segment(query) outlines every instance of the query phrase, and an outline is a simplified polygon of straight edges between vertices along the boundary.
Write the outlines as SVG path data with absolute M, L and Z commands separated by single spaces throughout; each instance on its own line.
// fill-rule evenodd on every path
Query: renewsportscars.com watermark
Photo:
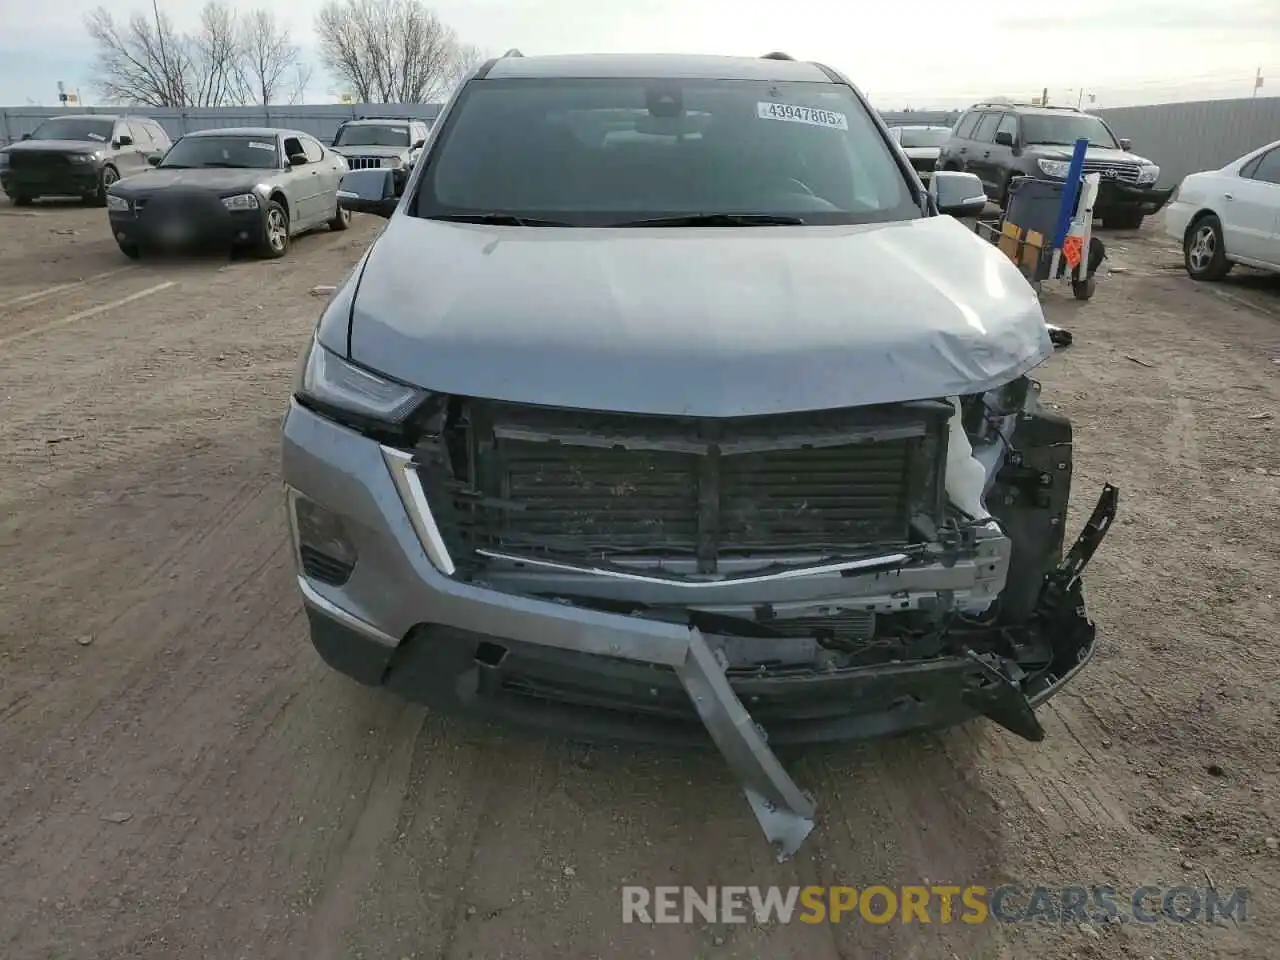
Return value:
M 1046 923 L 1104 923 L 1116 920 L 1149 924 L 1211 922 L 1219 918 L 1246 922 L 1250 892 L 1240 887 L 1227 891 L 1211 887 L 1143 885 L 1126 891 L 1112 886 L 1059 886 L 1006 884 L 995 886 L 926 885 L 827 886 L 784 887 L 728 886 L 697 888 L 685 886 L 624 886 L 621 891 L 624 923 L 666 924 L 695 923 L 835 923 L 848 922 L 921 924 Z

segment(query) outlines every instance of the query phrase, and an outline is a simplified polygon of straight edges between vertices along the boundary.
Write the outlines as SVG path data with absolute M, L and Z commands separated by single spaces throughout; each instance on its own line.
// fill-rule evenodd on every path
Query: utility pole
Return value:
M 1255 76 L 1255 80 L 1251 96 L 1256 99 L 1258 89 L 1260 89 L 1263 85 L 1263 79 L 1261 67 L 1258 67 Z
M 1047 86 L 1042 89 L 1041 106 L 1049 106 L 1048 95 L 1048 90 Z
M 154 17 L 157 33 L 157 38 L 162 71 L 164 75 L 165 95 L 172 106 L 173 94 L 173 81 L 165 48 L 164 33 L 158 8 L 158 0 L 152 0 Z

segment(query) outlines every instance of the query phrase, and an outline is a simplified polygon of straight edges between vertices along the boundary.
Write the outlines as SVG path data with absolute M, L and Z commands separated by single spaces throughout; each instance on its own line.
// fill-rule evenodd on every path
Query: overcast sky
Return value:
M 987 14 L 1000 7 L 1017 11 L 1019 3 L 972 7 L 950 0 L 916 0 L 903 4 L 860 0 L 436 0 L 433 8 L 467 41 L 496 54 L 514 45 L 527 53 L 666 51 L 756 55 L 777 49 L 839 67 L 881 107 L 956 106 L 987 96 L 1031 96 L 1047 86 L 1058 103 L 1076 99 L 1082 86 L 1098 107 L 1205 97 L 1250 96 L 1255 67 L 1262 66 L 1265 83 L 1258 95 L 1280 95 L 1280 0 L 1123 0 L 1086 0 L 1040 5 L 1051 14 Z M 99 0 L 0 0 L 0 106 L 54 103 L 59 79 L 93 104 L 93 48 L 83 29 L 83 17 Z M 314 47 L 313 19 L 322 0 L 294 0 L 287 4 L 268 4 L 308 49 Z M 192 26 L 203 0 L 158 0 L 182 29 Z M 342 91 L 317 67 L 308 100 L 332 103 Z M 149 0 L 106 0 L 105 6 L 119 17 L 149 6 Z M 249 0 L 234 5 L 247 10 L 257 5 Z

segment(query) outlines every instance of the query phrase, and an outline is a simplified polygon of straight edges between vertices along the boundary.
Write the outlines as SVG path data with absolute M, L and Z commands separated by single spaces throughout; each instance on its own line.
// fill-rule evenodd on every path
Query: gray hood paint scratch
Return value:
M 949 216 L 858 226 L 730 228 L 528 228 L 449 223 L 396 214 L 373 246 L 353 304 L 349 357 L 372 369 L 431 390 L 508 401 L 620 412 L 718 417 L 766 414 L 984 392 L 1034 368 L 1053 353 L 1040 306 L 1032 289 L 1005 255 Z

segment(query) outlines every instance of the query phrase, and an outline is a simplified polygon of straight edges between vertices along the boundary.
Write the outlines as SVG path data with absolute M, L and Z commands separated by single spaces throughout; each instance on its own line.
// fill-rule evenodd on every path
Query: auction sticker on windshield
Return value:
M 275 151 L 275 146 L 270 143 L 251 141 L 247 144 L 250 148 L 267 151 Z
M 848 131 L 848 120 L 845 114 L 823 109 L 805 106 L 770 102 L 758 102 L 758 118 L 800 123 Z

